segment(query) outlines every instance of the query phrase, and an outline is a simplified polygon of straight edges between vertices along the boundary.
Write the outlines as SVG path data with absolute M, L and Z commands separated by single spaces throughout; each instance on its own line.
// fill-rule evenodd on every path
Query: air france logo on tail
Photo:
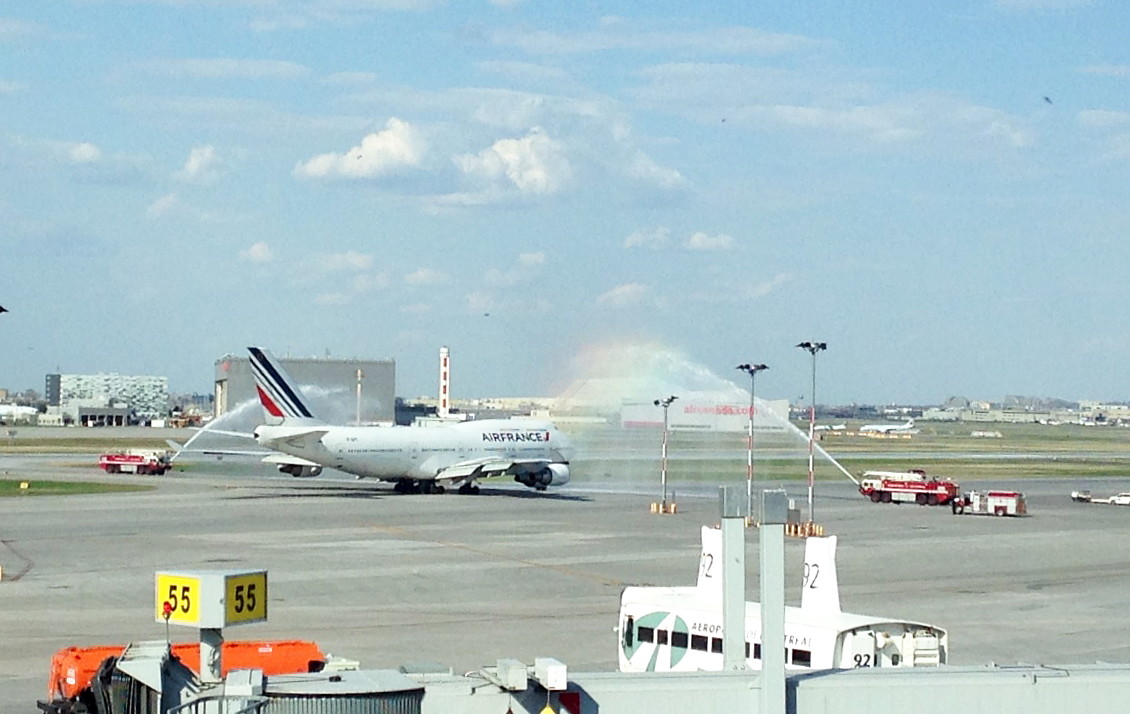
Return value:
M 313 415 L 306 406 L 297 392 L 292 386 L 281 366 L 275 364 L 265 352 L 256 347 L 249 347 L 250 361 L 260 401 L 267 415 L 279 420 L 294 419 L 312 419 Z

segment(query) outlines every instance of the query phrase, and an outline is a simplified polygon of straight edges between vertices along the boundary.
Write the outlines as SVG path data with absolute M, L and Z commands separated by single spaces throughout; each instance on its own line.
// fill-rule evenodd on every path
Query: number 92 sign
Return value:
M 161 622 L 206 628 L 218 628 L 233 625 L 267 621 L 267 571 L 250 571 L 222 572 L 208 571 L 174 573 L 162 572 L 156 573 L 156 620 Z

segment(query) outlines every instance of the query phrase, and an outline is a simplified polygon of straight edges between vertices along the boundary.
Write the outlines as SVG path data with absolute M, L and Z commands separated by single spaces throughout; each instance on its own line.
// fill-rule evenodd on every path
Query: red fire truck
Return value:
M 922 469 L 913 469 L 906 472 L 868 471 L 864 473 L 859 486 L 859 492 L 875 503 L 907 502 L 922 505 L 945 505 L 958 498 L 960 493 L 959 485 L 948 479 L 929 476 Z
M 109 473 L 130 473 L 162 475 L 171 468 L 171 453 L 164 450 L 129 449 L 124 451 L 102 454 L 99 458 L 99 467 Z

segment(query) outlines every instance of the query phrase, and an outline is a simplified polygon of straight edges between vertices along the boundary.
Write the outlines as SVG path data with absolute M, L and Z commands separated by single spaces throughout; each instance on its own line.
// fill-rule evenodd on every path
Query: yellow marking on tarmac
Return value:
M 373 525 L 372 530 L 389 534 L 420 543 L 428 543 L 444 547 L 462 550 L 496 559 L 500 561 L 516 563 L 555 572 L 559 574 L 607 586 L 624 587 L 630 584 L 620 580 L 606 578 L 563 566 L 546 564 L 532 560 L 507 556 L 459 542 L 429 539 L 417 536 L 398 526 L 391 526 Z

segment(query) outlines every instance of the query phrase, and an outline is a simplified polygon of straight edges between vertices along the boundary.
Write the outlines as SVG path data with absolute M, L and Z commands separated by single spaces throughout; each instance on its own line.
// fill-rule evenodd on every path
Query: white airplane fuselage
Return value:
M 387 426 L 259 426 L 254 436 L 262 446 L 361 477 L 383 479 L 432 479 L 441 471 L 458 463 L 501 461 L 567 463 L 573 450 L 570 440 L 550 423 L 533 420 L 506 419 L 461 422 L 447 426 L 423 427 Z

